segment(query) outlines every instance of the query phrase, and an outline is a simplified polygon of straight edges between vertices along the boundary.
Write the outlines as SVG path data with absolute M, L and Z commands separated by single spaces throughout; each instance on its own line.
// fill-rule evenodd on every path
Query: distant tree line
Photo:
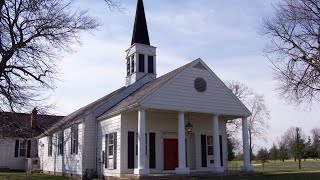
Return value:
M 313 159 L 315 160 L 320 159 L 320 128 L 315 128 L 311 130 L 311 136 L 306 136 L 302 130 L 299 128 L 291 127 L 278 139 L 278 142 L 273 144 L 273 145 L 269 150 L 265 148 L 261 148 L 257 153 L 255 157 L 257 161 L 258 160 L 265 163 L 268 159 L 274 161 L 279 160 L 284 161 L 289 159 L 293 159 L 296 161 L 300 159 L 306 160 L 307 159 Z M 300 133 L 297 133 L 298 128 Z

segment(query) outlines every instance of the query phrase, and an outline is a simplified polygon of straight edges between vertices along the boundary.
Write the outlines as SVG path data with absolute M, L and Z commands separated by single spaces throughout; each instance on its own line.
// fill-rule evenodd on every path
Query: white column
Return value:
M 179 163 L 179 167 L 175 169 L 177 174 L 189 174 L 190 172 L 189 168 L 186 167 L 186 149 L 185 140 L 186 142 L 185 133 L 185 127 L 184 116 L 184 112 L 179 112 L 178 117 L 178 149 Z
M 213 139 L 214 157 L 214 163 L 213 170 L 216 172 L 222 172 L 223 170 L 222 166 L 221 168 L 220 154 L 220 150 L 219 135 L 219 117 L 218 115 L 214 115 L 213 118 Z
M 145 111 L 144 109 L 140 109 L 139 111 L 138 109 L 138 168 L 134 170 L 134 174 L 141 175 L 145 175 L 149 174 L 149 169 L 146 168 L 146 164 L 145 145 Z
M 243 117 L 242 120 L 242 130 L 243 146 L 243 158 L 244 164 L 241 168 L 242 171 L 253 171 L 253 166 L 251 166 L 250 162 L 250 158 L 249 143 L 248 132 L 248 128 L 247 117 Z

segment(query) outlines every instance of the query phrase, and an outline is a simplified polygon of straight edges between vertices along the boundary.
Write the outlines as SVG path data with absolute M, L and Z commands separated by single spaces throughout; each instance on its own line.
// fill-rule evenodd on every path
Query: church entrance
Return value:
M 163 141 L 164 147 L 164 170 L 176 170 L 174 169 L 178 167 L 178 140 L 176 139 L 164 139 Z

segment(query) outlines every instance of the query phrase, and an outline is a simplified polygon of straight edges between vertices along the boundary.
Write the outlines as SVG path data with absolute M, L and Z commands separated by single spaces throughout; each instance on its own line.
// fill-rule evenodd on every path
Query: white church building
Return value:
M 224 173 L 228 168 L 228 159 L 226 128 L 226 121 L 242 118 L 243 151 L 244 161 L 241 171 L 252 171 L 254 167 L 250 165 L 247 117 L 252 114 L 244 105 L 228 88 L 210 68 L 200 59 L 195 60 L 158 78 L 157 76 L 157 63 L 156 47 L 150 45 L 144 8 L 142 0 L 138 0 L 131 47 L 127 50 L 124 62 L 126 70 L 126 82 L 125 86 L 66 116 L 53 126 L 46 132 L 38 137 L 38 152 L 41 168 L 44 172 L 59 175 L 66 175 L 81 179 L 92 176 L 111 178 L 133 174 L 138 177 L 153 174 L 171 173 L 182 174 L 189 174 L 195 172 L 211 172 Z

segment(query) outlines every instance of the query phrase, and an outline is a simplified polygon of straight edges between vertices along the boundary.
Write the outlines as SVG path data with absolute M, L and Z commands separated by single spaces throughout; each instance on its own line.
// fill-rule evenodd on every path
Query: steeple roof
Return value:
M 143 1 L 144 0 L 138 0 L 137 5 L 135 20 L 132 39 L 131 45 L 135 44 L 133 43 L 138 43 L 148 45 L 150 45 L 150 41 L 149 38 L 147 25 L 144 8 Z

